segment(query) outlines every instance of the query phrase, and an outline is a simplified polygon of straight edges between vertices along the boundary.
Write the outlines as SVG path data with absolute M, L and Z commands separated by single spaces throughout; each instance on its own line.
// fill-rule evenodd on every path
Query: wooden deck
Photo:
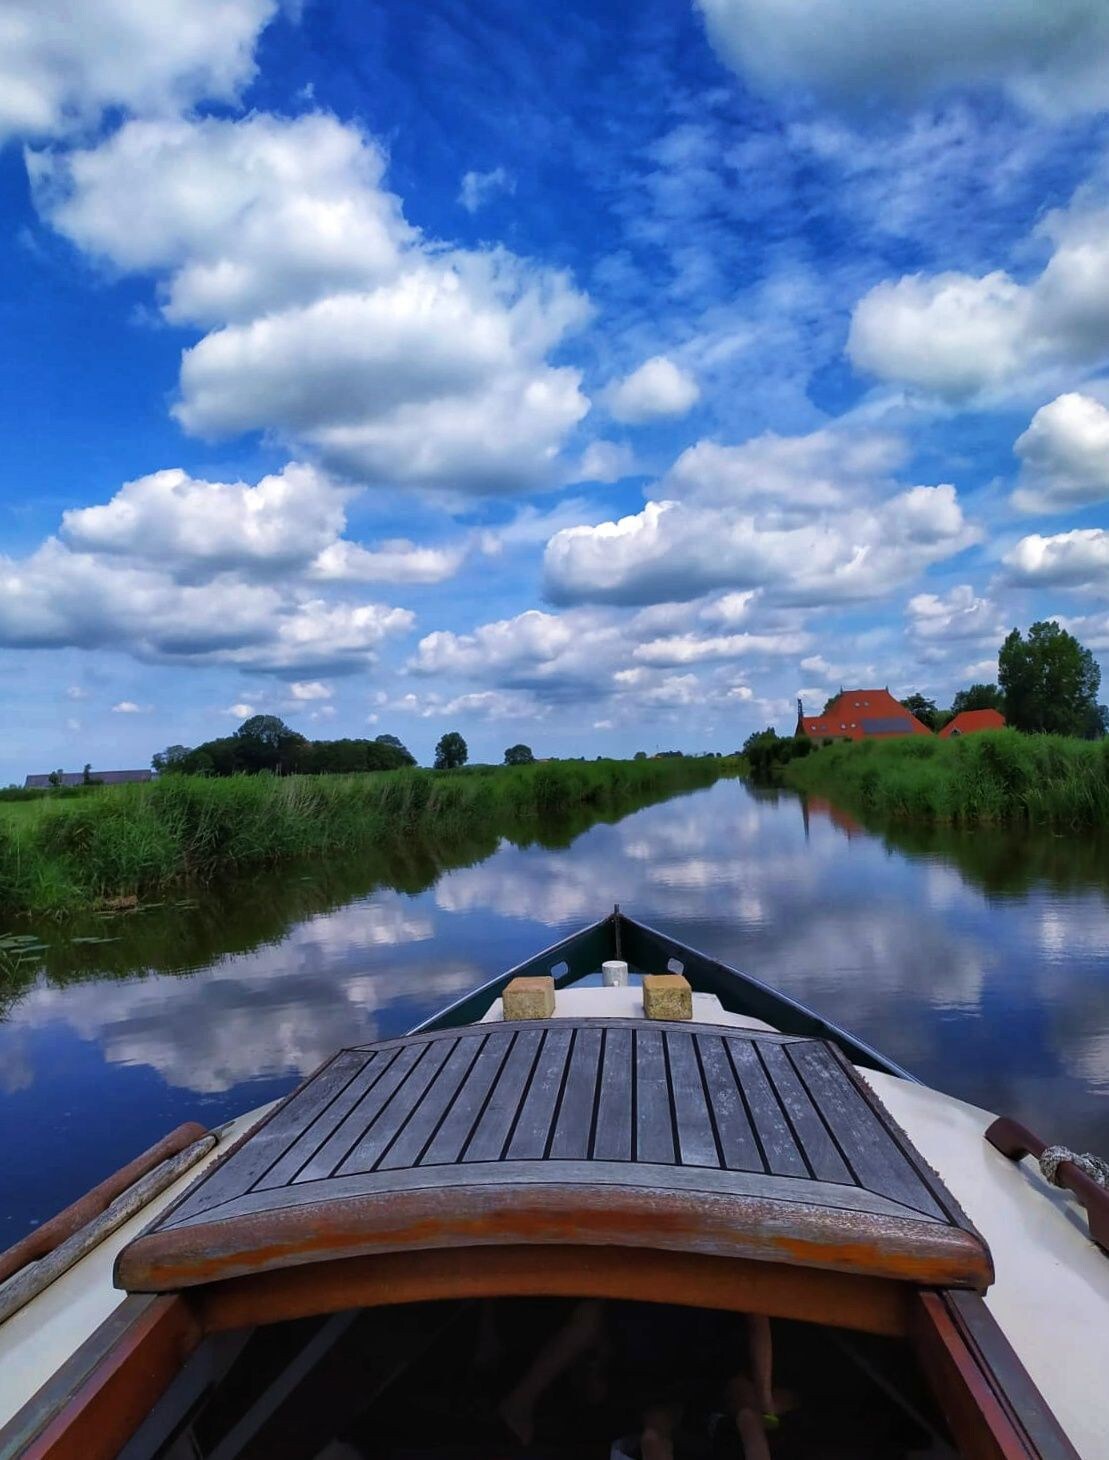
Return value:
M 836 1048 L 821 1040 L 700 1025 L 569 1019 L 535 1024 L 487 1024 L 402 1038 L 340 1051 L 119 1257 L 116 1283 L 132 1291 L 162 1291 L 330 1259 L 520 1245 L 635 1248 L 812 1267 L 923 1284 L 984 1288 L 992 1278 L 989 1253 L 952 1199 Z

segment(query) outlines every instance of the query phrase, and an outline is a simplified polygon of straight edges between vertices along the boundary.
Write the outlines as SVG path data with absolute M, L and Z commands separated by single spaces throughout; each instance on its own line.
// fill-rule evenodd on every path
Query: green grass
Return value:
M 819 793 L 886 818 L 959 824 L 1013 822 L 1047 826 L 1074 827 L 1109 824 L 1109 741 L 1093 742 L 1055 736 L 1023 735 L 1011 729 L 943 740 L 924 736 L 831 745 L 789 765 L 783 774 L 787 785 Z
M 415 769 L 350 776 L 200 778 L 169 775 L 154 784 L 114 787 L 75 801 L 11 803 L 0 814 L 0 908 L 13 913 L 66 914 L 124 897 L 149 897 L 177 883 L 208 881 L 225 874 L 302 857 L 319 857 L 416 837 L 448 843 L 471 836 L 479 827 L 506 833 L 579 808 L 603 812 L 637 796 L 670 794 L 709 784 L 722 774 L 737 774 L 740 761 L 693 758 L 677 760 L 554 762 L 511 768 L 476 768 L 460 773 Z

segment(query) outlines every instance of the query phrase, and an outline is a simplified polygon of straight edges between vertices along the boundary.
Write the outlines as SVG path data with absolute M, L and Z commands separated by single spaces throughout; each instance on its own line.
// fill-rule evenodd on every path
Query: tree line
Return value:
M 354 738 L 315 741 L 300 734 L 275 715 L 256 715 L 247 719 L 230 735 L 213 739 L 192 748 L 178 743 L 152 756 L 152 769 L 162 774 L 185 774 L 217 777 L 264 772 L 276 774 L 337 774 L 400 769 L 417 764 L 416 759 L 396 735 L 380 734 L 372 739 Z M 445 732 L 436 745 L 434 769 L 446 770 L 462 768 L 470 759 L 466 741 L 458 731 Z M 532 749 L 519 743 L 504 750 L 505 765 L 529 764 L 535 761 Z

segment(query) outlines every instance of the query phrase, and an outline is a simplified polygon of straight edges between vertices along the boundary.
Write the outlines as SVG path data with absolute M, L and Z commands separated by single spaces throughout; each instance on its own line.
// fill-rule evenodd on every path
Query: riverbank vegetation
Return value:
M 743 767 L 735 758 L 691 757 L 679 759 L 631 761 L 551 761 L 519 766 L 477 767 L 445 772 L 406 769 L 362 775 L 278 776 L 263 774 L 219 778 L 171 774 L 149 784 L 102 788 L 94 797 L 45 805 L 35 817 L 0 817 L 0 907 L 7 913 L 65 914 L 123 899 L 151 897 L 171 887 L 303 857 L 316 857 L 418 838 L 446 844 L 472 837 L 477 827 L 510 836 L 542 819 L 587 807 L 602 813 L 638 797 L 672 795 L 706 785 Z
M 946 739 L 918 736 L 829 744 L 784 764 L 783 783 L 805 791 L 818 792 L 846 807 L 855 807 L 879 817 L 960 824 L 1010 822 L 1073 827 L 1109 824 L 1109 740 L 1090 741 L 1054 735 L 1025 735 L 1011 729 Z

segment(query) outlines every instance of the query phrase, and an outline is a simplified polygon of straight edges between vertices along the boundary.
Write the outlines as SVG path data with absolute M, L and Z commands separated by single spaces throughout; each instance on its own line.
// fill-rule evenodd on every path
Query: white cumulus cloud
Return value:
M 135 113 L 163 115 L 185 110 L 201 99 L 233 100 L 255 72 L 253 51 L 258 34 L 277 11 L 275 0 L 86 0 L 6 0 L 0 14 L 0 144 L 8 137 L 51 138 L 95 125 L 105 110 L 119 108 Z
M 861 298 L 853 313 L 847 351 L 859 369 L 956 402 L 1024 387 L 1038 374 L 1091 367 L 1109 355 L 1109 209 L 1100 193 L 1081 188 L 1067 207 L 1050 213 L 1038 226 L 1035 236 L 1051 248 L 1050 258 L 1040 273 L 1024 284 L 1001 269 L 980 276 L 950 271 L 933 275 L 913 274 L 877 285 Z
M 1075 530 L 1051 536 L 1035 534 L 1024 537 L 1003 559 L 1012 581 L 1028 586 L 1051 586 L 1092 589 L 1101 592 L 1109 592 L 1109 531 L 1100 527 Z
M 970 584 L 960 584 L 943 595 L 924 593 L 913 596 L 907 606 L 910 632 L 919 639 L 945 643 L 951 640 L 998 640 L 1005 630 L 996 605 L 988 598 L 977 595 Z
M 194 478 L 181 469 L 163 470 L 125 484 L 108 503 L 64 512 L 60 534 L 69 547 L 81 552 L 125 556 L 161 565 L 178 577 L 230 569 L 276 574 L 304 564 L 337 540 L 345 525 L 345 502 L 350 493 L 339 490 L 313 467 L 290 463 L 279 473 L 264 477 L 255 485 L 211 482 Z
M 547 593 L 555 603 L 601 602 L 641 605 L 690 600 L 718 589 L 736 593 L 762 589 L 767 602 L 802 605 L 877 598 L 977 540 L 978 533 L 965 519 L 952 484 L 897 489 L 887 473 L 897 451 L 885 436 L 847 446 L 833 433 L 817 433 L 818 438 L 765 438 L 722 459 L 720 449 L 702 444 L 685 454 L 657 491 L 668 494 L 620 520 L 563 529 L 548 542 L 544 564 Z
M 405 220 L 399 199 L 385 188 L 386 154 L 363 132 L 320 112 L 289 119 L 258 113 L 241 119 L 131 121 L 94 148 L 32 154 L 28 164 L 37 207 L 58 231 L 114 269 L 153 275 L 166 319 L 207 331 L 183 356 L 176 416 L 187 430 L 209 438 L 265 430 L 317 452 L 327 466 L 361 482 L 507 492 L 555 483 L 562 441 L 589 409 L 576 369 L 548 364 L 546 355 L 588 318 L 589 305 L 564 274 L 528 263 L 503 249 L 452 250 L 425 239 Z
M 407 539 L 387 540 L 370 549 L 342 538 L 325 547 L 312 561 L 307 574 L 309 579 L 325 583 L 381 582 L 386 583 L 430 584 L 446 581 L 457 573 L 466 555 L 464 547 L 434 547 L 418 545 Z
M 308 673 L 346 674 L 373 663 L 384 639 L 407 632 L 416 620 L 411 611 L 375 603 L 328 602 L 295 581 L 256 581 L 234 571 L 210 571 L 193 575 L 177 575 L 166 565 L 104 553 L 75 550 L 57 538 L 50 538 L 25 559 L 0 558 L 0 645 L 19 648 L 106 648 L 123 651 L 144 662 L 197 665 L 223 665 L 302 678 Z
M 699 398 L 700 391 L 695 379 L 666 356 L 659 355 L 651 358 L 626 377 L 609 387 L 604 396 L 611 414 L 620 422 L 637 423 L 660 417 L 673 417 L 684 415 Z
M 1082 393 L 1069 391 L 1037 410 L 1025 432 L 1015 442 L 1014 449 L 1021 461 L 1021 476 L 1011 501 L 1021 511 L 1036 513 L 1063 512 L 1109 500 L 1109 410 L 1097 399 Z
M 1109 108 L 1109 13 L 1101 0 L 985 0 L 978 4 L 955 0 L 787 0 L 697 0 L 711 40 L 723 59 L 755 84 L 770 90 L 797 84 L 851 105 L 879 98 L 897 105 L 918 103 L 931 91 L 983 85 L 1003 89 L 1018 103 L 1051 116 Z

